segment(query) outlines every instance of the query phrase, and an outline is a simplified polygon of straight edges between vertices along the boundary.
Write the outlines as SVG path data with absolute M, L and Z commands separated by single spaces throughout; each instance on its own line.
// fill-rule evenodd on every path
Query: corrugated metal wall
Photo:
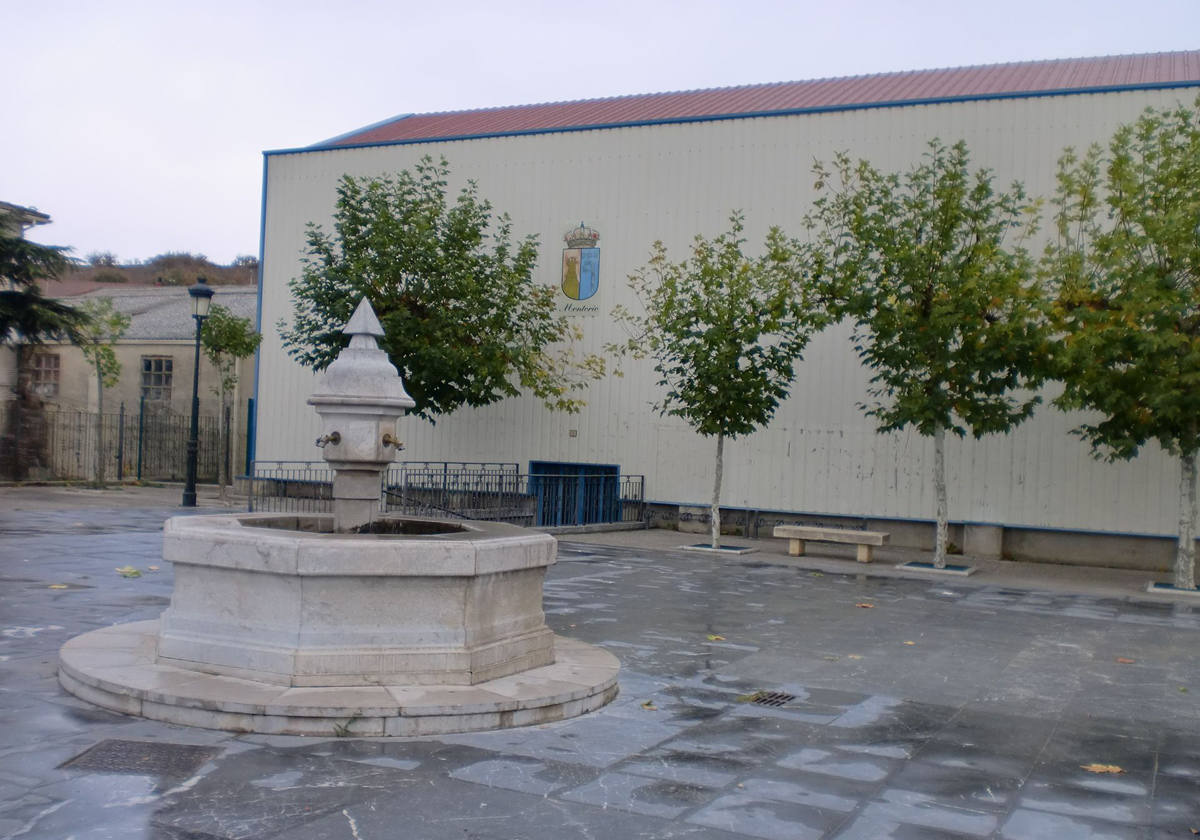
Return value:
M 473 177 L 486 197 L 513 217 L 515 231 L 540 236 L 539 280 L 557 286 L 563 235 L 582 220 L 601 233 L 600 314 L 581 318 L 587 350 L 596 351 L 619 335 L 607 314 L 616 302 L 631 304 L 624 278 L 646 261 L 651 241 L 660 237 L 680 260 L 695 233 L 718 234 L 733 208 L 744 209 L 752 244 L 774 223 L 800 236 L 800 219 L 813 198 L 811 163 L 844 149 L 888 169 L 905 169 L 918 158 L 930 138 L 968 141 L 976 164 L 992 167 L 1001 182 L 1020 179 L 1034 196 L 1051 194 L 1056 160 L 1063 147 L 1105 140 L 1119 123 L 1134 119 L 1145 107 L 1190 103 L 1196 91 L 1187 89 L 983 101 L 370 148 L 270 155 L 268 165 L 257 457 L 261 459 L 314 459 L 317 417 L 305 403 L 313 378 L 284 356 L 275 323 L 291 314 L 286 282 L 299 273 L 306 222 L 328 222 L 339 176 L 394 172 L 429 154 L 448 158 L 457 184 Z M 770 428 L 728 446 L 723 501 L 732 506 L 865 516 L 925 519 L 932 518 L 931 445 L 913 432 L 880 437 L 855 406 L 865 398 L 866 374 L 854 356 L 844 326 L 818 336 L 800 367 L 793 393 Z M 1175 530 L 1178 470 L 1174 460 L 1150 446 L 1135 462 L 1111 465 L 1095 461 L 1069 433 L 1073 419 L 1045 409 L 1010 436 L 947 444 L 951 520 L 1052 528 L 1167 534 Z M 413 419 L 401 423 L 409 457 L 425 460 L 548 460 L 618 464 L 625 473 L 645 473 L 649 499 L 703 503 L 711 491 L 713 442 L 696 437 L 682 423 L 650 411 L 656 393 L 650 367 L 626 364 L 626 376 L 593 384 L 584 413 L 575 416 L 549 412 L 533 399 L 514 399 L 480 410 L 465 410 L 431 424 Z

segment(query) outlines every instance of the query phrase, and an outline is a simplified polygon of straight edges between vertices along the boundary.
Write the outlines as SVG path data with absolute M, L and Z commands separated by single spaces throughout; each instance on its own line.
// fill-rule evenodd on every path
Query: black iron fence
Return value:
M 528 526 L 536 525 L 536 500 L 527 493 L 522 476 L 515 472 L 453 472 L 435 469 L 391 471 L 385 478 L 381 500 L 385 511 L 421 516 L 499 521 Z
M 247 476 L 248 511 L 253 512 L 328 512 L 332 510 L 332 472 L 324 462 L 254 461 Z
M 0 407 L 0 478 L 7 480 L 67 480 L 96 481 L 100 470 L 106 480 L 183 480 L 186 472 L 186 448 L 191 419 L 143 403 L 134 411 L 127 411 L 123 404 L 116 412 L 98 413 L 51 407 L 30 408 L 15 402 Z M 237 464 L 237 453 L 245 450 L 245 436 L 230 437 L 230 419 L 228 411 L 224 417 L 204 416 L 199 419 L 198 479 L 205 482 L 216 481 L 221 457 L 230 465 Z M 224 426 L 226 446 L 222 446 L 222 426 Z
M 332 509 L 332 472 L 324 461 L 258 461 L 253 462 L 249 476 L 249 510 L 261 512 L 326 512 Z M 515 474 L 518 468 L 516 463 L 488 462 L 413 462 L 396 463 L 387 469 L 381 481 L 381 506 L 385 487 L 404 487 L 410 473 L 441 476 L 443 486 L 466 480 L 462 476 L 500 475 Z
M 545 527 L 644 521 L 646 510 L 643 475 L 531 475 L 518 473 L 518 465 L 512 463 L 456 462 L 408 462 L 391 466 L 381 479 L 381 511 L 421 516 L 499 521 L 528 526 Z M 332 473 L 323 462 L 260 462 L 255 462 L 250 495 L 251 511 L 324 512 L 331 510 Z

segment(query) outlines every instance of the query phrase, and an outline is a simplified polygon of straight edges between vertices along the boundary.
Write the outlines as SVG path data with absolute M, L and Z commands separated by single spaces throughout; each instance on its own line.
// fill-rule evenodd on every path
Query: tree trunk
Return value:
M 934 485 L 936 501 L 936 528 L 933 566 L 938 569 L 944 569 L 946 565 L 946 552 L 948 536 L 948 510 L 945 471 L 945 455 L 944 451 L 945 435 L 945 428 L 939 424 L 935 427 L 933 436 L 934 448 Z
M 103 426 L 103 374 L 97 365 L 97 402 L 95 454 L 95 484 L 102 489 L 106 486 L 105 479 Z
M 220 443 L 218 453 L 218 470 L 219 498 L 222 503 L 228 502 L 227 484 L 229 483 L 228 457 L 229 437 L 229 428 L 228 417 L 229 409 L 226 404 L 224 394 L 222 394 L 221 403 L 221 414 L 218 420 L 220 427 Z
M 1181 455 L 1180 510 L 1177 550 L 1174 568 L 1174 584 L 1176 588 L 1190 591 L 1195 588 L 1195 574 L 1194 570 L 1195 552 L 1195 531 L 1197 488 L 1196 451 Z
M 717 438 L 715 469 L 715 477 L 711 508 L 711 548 L 720 549 L 720 498 L 723 468 L 723 449 L 724 437 L 723 433 L 718 433 Z

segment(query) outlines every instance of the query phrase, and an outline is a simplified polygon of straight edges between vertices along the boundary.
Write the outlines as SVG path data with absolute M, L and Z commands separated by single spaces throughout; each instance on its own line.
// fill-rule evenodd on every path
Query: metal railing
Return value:
M 324 461 L 273 461 L 255 460 L 252 465 L 249 480 L 249 510 L 263 512 L 329 512 L 332 508 L 332 471 Z M 395 463 L 387 469 L 381 483 L 381 507 L 384 487 L 403 486 L 409 473 L 416 472 L 442 475 L 445 482 L 457 480 L 450 476 L 515 474 L 518 468 L 516 463 L 486 462 L 414 462 Z
M 248 480 L 248 508 L 250 512 L 328 512 L 332 510 L 332 471 L 324 461 L 315 462 L 295 461 L 254 461 Z
M 383 488 L 382 502 L 384 511 L 416 516 L 501 521 L 528 526 L 536 524 L 536 500 L 526 492 L 525 477 L 514 472 L 449 472 L 437 470 L 410 470 L 395 473 L 389 472 Z
M 0 476 L 12 480 L 41 479 L 95 481 L 99 451 L 106 480 L 182 480 L 186 471 L 186 449 L 190 418 L 141 405 L 138 411 L 126 411 L 123 404 L 119 410 L 102 414 L 98 429 L 96 412 L 48 407 L 27 408 L 15 402 L 0 408 Z M 221 456 L 232 462 L 231 451 L 222 452 L 221 441 L 222 419 L 215 416 L 201 416 L 199 427 L 198 476 L 203 481 L 216 481 Z M 245 445 L 243 436 L 228 447 L 235 452 Z
M 443 474 L 437 471 L 410 471 L 402 482 L 384 486 L 384 510 L 412 515 L 503 521 L 526 526 L 558 527 L 625 522 L 642 522 L 645 514 L 644 477 L 639 475 L 469 474 Z
M 455 480 L 459 477 L 468 482 L 476 478 L 517 475 L 520 466 L 514 462 L 451 462 L 405 461 L 388 466 L 384 479 L 384 486 L 404 485 L 410 475 L 419 475 L 423 477 L 441 473 L 444 482 Z
M 434 518 L 489 520 L 536 527 L 554 527 L 644 521 L 646 510 L 643 476 L 606 474 L 532 475 L 517 473 L 517 464 L 474 462 L 407 462 L 389 467 L 381 482 L 381 511 Z M 323 462 L 256 462 L 250 486 L 250 511 L 293 512 L 327 512 L 332 509 L 332 473 Z

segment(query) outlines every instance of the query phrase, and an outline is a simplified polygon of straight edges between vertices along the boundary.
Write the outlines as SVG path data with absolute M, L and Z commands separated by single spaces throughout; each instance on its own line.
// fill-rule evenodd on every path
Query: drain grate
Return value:
M 168 743 L 107 739 L 58 766 L 102 772 L 175 777 L 190 777 L 204 764 L 220 753 L 220 748 Z
M 756 705 L 774 707 L 779 707 L 796 700 L 796 696 L 777 691 L 769 691 L 761 690 L 750 695 L 749 702 Z

